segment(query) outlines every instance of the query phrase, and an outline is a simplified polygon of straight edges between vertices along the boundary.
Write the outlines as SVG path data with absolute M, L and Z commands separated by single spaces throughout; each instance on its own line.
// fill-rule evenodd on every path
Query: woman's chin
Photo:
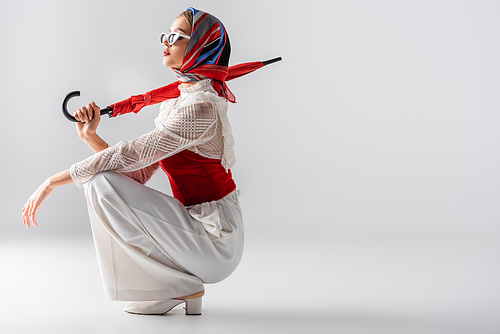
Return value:
M 163 61 L 163 65 L 166 67 L 168 67 L 178 69 L 180 68 L 179 64 L 172 64 L 174 63 L 170 62 L 169 61 L 164 59 Z

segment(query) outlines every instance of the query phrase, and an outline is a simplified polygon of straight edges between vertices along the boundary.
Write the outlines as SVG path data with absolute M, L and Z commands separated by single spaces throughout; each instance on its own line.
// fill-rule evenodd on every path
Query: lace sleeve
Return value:
M 129 172 L 138 170 L 151 165 L 165 158 L 173 155 L 191 146 L 200 144 L 211 138 L 215 134 L 218 114 L 216 104 L 209 102 L 198 102 L 183 106 L 163 118 L 152 131 L 131 141 L 122 141 L 117 144 L 97 153 L 82 161 L 71 166 L 70 171 L 71 176 L 78 188 L 91 179 L 93 175 L 103 171 Z
M 159 168 L 159 164 L 158 162 L 151 165 L 141 169 L 129 172 L 121 172 L 121 174 L 126 176 L 142 184 L 146 184 L 156 172 Z

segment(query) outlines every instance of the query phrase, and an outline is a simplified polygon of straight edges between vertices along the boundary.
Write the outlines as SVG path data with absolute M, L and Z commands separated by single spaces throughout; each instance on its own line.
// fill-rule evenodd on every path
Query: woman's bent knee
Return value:
M 103 188 L 103 186 L 108 185 L 108 186 L 116 180 L 114 178 L 122 176 L 115 172 L 109 171 L 105 171 L 96 174 L 87 182 L 83 184 L 84 189 L 86 194 L 89 193 L 94 193 L 98 192 L 98 190 Z

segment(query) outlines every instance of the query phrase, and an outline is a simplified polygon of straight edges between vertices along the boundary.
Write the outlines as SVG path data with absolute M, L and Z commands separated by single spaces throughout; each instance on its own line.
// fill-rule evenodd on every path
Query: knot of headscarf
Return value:
M 225 28 L 221 21 L 211 14 L 209 14 L 191 7 L 187 9 L 193 11 L 193 20 L 191 36 L 184 56 L 182 65 L 180 69 L 172 68 L 176 74 L 180 82 L 196 82 L 208 78 L 213 80 L 213 86 L 220 96 L 224 97 L 229 101 L 235 103 L 235 97 L 226 85 L 226 79 L 228 75 L 228 67 L 231 49 L 230 44 L 229 37 Z

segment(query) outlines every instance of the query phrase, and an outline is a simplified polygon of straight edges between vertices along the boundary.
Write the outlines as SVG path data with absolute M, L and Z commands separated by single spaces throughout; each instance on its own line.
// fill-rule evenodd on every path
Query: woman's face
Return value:
M 184 38 L 179 38 L 173 45 L 169 45 L 165 40 L 165 48 L 163 54 L 163 62 L 164 66 L 171 67 L 178 69 L 181 67 L 184 55 L 188 45 L 190 39 Z M 191 37 L 191 28 L 190 26 L 184 17 L 178 17 L 172 24 L 170 28 L 169 32 L 177 32 Z

